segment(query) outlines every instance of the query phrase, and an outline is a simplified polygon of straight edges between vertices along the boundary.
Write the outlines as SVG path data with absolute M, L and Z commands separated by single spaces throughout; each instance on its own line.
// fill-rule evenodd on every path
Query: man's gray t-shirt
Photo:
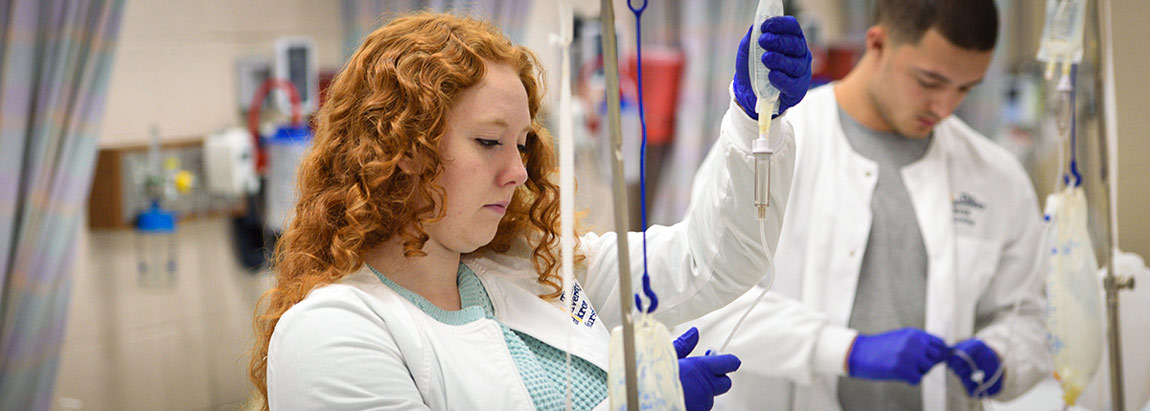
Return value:
M 872 223 L 860 270 L 856 294 L 848 326 L 864 334 L 875 334 L 906 327 L 924 328 L 925 320 L 926 280 L 928 262 L 925 247 L 917 218 L 900 172 L 902 168 L 922 158 L 930 144 L 931 138 L 911 139 L 895 133 L 873 131 L 858 123 L 839 107 L 838 111 L 846 138 L 857 153 L 877 163 L 878 176 L 871 204 Z M 885 409 L 922 410 L 921 386 L 911 386 L 901 381 L 878 381 L 841 377 L 838 382 L 838 397 L 844 411 Z

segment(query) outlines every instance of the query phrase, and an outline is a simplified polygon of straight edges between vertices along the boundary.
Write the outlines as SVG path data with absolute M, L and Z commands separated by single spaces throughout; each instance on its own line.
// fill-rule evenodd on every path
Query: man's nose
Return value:
M 932 97 L 929 109 L 931 113 L 937 117 L 937 120 L 941 120 L 947 117 L 954 111 L 964 98 L 965 94 L 957 90 L 947 90 L 936 94 Z

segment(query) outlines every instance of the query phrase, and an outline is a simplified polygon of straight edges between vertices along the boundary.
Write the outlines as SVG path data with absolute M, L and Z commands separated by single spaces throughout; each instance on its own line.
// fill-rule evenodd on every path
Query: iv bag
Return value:
M 783 15 L 783 6 L 781 0 L 760 0 L 756 12 L 749 43 L 750 53 L 748 60 L 748 71 L 753 90 L 758 102 L 755 112 L 762 113 L 769 109 L 772 115 L 777 114 L 778 107 L 776 103 L 779 95 L 779 90 L 772 85 L 768 78 L 769 70 L 762 62 L 762 58 L 765 52 L 758 40 L 762 33 L 761 26 L 765 20 Z
M 1083 34 L 1085 10 L 1084 0 L 1046 0 L 1046 17 L 1040 47 L 1037 56 L 1039 60 L 1047 63 L 1046 79 L 1052 79 L 1054 64 L 1060 62 L 1063 66 L 1064 74 L 1068 73 L 1070 64 L 1081 62 L 1083 54 Z
M 1097 277 L 1098 265 L 1087 227 L 1088 210 L 1083 189 L 1079 187 L 1067 187 L 1060 192 L 1050 195 L 1047 200 L 1046 225 L 1043 251 L 1048 257 L 1046 284 L 1047 306 L 1045 311 L 1048 330 L 1047 340 L 1054 362 L 1054 376 L 1060 383 L 1064 393 L 1064 400 L 1067 405 L 1074 405 L 1082 391 L 1091 381 L 1100 364 L 1102 344 L 1101 288 Z
M 634 325 L 636 373 L 639 399 L 639 409 L 644 410 L 685 410 L 684 395 L 679 377 L 678 358 L 668 329 L 648 314 L 639 314 Z M 609 354 L 608 389 L 611 410 L 620 411 L 627 409 L 627 398 L 624 363 L 623 330 L 621 326 L 616 326 L 612 332 Z

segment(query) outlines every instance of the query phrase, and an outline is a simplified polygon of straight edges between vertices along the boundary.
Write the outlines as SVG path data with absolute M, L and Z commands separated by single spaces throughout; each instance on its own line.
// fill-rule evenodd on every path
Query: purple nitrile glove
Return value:
M 727 392 L 731 387 L 731 380 L 725 374 L 736 371 L 742 363 L 736 356 L 730 354 L 687 357 L 697 344 L 699 339 L 698 329 L 693 327 L 672 342 L 678 355 L 680 379 L 683 389 L 686 408 L 690 411 L 703 410 L 710 410 L 714 403 L 714 397 Z
M 780 92 L 779 114 L 801 101 L 809 88 L 811 75 L 811 55 L 801 28 L 795 18 L 790 16 L 781 16 L 768 19 L 761 26 L 762 33 L 758 40 L 765 51 L 761 62 L 770 69 L 769 80 Z M 748 116 L 756 120 L 758 116 L 755 110 L 756 98 L 750 80 L 748 71 L 749 39 L 751 32 L 750 28 L 740 44 L 736 57 L 736 67 L 733 86 L 736 101 Z
M 947 365 L 961 381 L 970 397 L 983 397 L 994 396 L 1002 389 L 1004 376 L 1000 375 L 988 387 L 984 387 L 985 383 L 996 375 L 1001 364 L 998 356 L 995 351 L 980 340 L 972 338 L 958 343 L 951 348 L 951 354 L 947 360 Z M 977 370 L 972 369 L 969 362 L 956 352 L 963 352 L 967 358 L 972 360 Z
M 850 377 L 877 380 L 900 380 L 916 386 L 923 376 L 935 365 L 947 358 L 947 346 L 942 339 L 919 329 L 905 328 L 874 335 L 858 335 L 852 346 L 848 360 Z

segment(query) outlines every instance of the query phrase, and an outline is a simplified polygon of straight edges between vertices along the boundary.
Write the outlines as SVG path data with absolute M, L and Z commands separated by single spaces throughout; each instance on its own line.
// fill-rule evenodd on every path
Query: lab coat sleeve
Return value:
M 277 323 L 269 347 L 267 371 L 268 405 L 271 410 L 418 410 L 427 408 L 386 324 L 358 299 L 349 295 L 344 298 L 308 298 L 293 307 Z
M 739 357 L 744 364 L 735 380 L 742 386 L 754 385 L 767 379 L 782 378 L 805 386 L 818 376 L 843 375 L 846 352 L 858 332 L 848 328 L 830 325 L 826 315 L 778 292 L 768 292 L 749 314 L 730 342 L 725 352 Z M 691 326 L 697 326 L 701 333 L 699 347 L 720 348 L 737 322 L 762 293 L 762 288 L 757 286 L 727 306 L 682 325 L 675 331 L 683 332 Z
M 646 245 L 651 284 L 660 301 L 655 317 L 669 327 L 698 317 L 725 305 L 745 292 L 765 275 L 768 259 L 777 244 L 793 174 L 795 145 L 791 128 L 783 115 L 772 121 L 769 141 L 774 150 L 771 163 L 770 205 L 764 222 L 768 244 L 761 244 L 756 210 L 753 200 L 753 158 L 750 151 L 751 141 L 758 136 L 757 122 L 745 115 L 732 99 L 721 125 L 720 135 L 703 165 L 697 172 L 692 191 L 692 203 L 683 221 L 669 227 L 653 226 L 647 231 Z M 617 241 L 614 232 L 601 235 L 587 235 L 582 238 L 587 267 L 585 285 L 602 321 L 609 328 L 622 323 L 618 297 Z M 633 292 L 641 292 L 643 266 L 642 233 L 629 233 L 628 238 Z
M 1003 390 L 995 397 L 1000 400 L 1010 400 L 1026 392 L 1038 382 L 1050 374 L 1052 367 L 1045 346 L 1046 329 L 1044 325 L 1043 312 L 1045 305 L 1043 289 L 1043 267 L 1038 256 L 1041 226 L 1036 199 L 1028 181 L 1023 181 L 1018 192 L 1024 193 L 1010 209 L 1018 211 L 1011 221 L 1020 222 L 1011 226 L 1011 233 L 1004 245 L 994 279 L 977 303 L 975 323 L 976 337 L 995 350 L 1005 365 Z M 1019 305 L 1016 314 L 1014 310 L 1016 301 Z

